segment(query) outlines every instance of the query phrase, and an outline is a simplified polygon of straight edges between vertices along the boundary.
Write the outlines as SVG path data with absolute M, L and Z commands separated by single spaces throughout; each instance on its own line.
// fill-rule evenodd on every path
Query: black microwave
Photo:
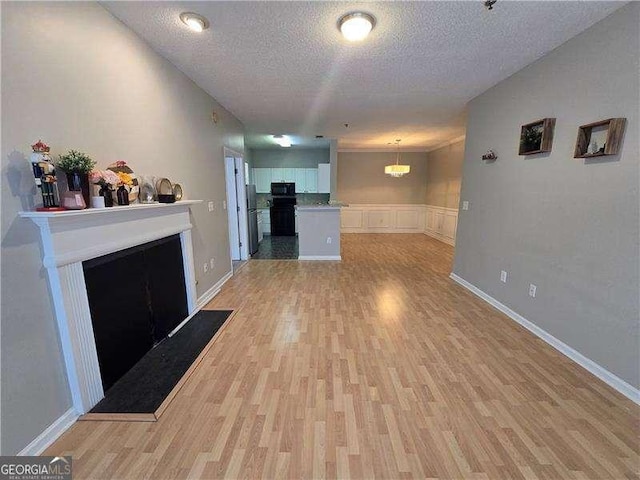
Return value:
M 271 195 L 276 196 L 296 196 L 295 187 L 295 183 L 285 183 L 275 182 L 271 184 Z

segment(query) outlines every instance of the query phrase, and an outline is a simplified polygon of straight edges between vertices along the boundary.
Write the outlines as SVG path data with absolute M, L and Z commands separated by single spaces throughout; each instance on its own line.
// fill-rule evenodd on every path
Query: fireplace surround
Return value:
M 201 202 L 200 200 L 184 200 L 173 204 L 140 204 L 103 209 L 57 212 L 20 212 L 21 217 L 30 219 L 39 227 L 43 253 L 43 264 L 47 272 L 64 358 L 67 377 L 75 410 L 79 415 L 88 412 L 104 395 L 83 268 L 83 262 L 178 234 L 181 246 L 188 316 L 196 312 L 196 287 L 191 232 L 190 207 Z

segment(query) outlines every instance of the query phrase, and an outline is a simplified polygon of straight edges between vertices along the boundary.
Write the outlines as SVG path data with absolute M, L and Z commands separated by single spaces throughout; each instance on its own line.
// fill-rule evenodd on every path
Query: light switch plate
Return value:
M 466 210 L 465 211 L 469 210 L 469 201 L 463 201 L 462 204 L 462 210 Z
M 213 201 L 209 201 L 208 204 L 208 210 L 209 212 L 213 212 L 214 210 L 214 203 Z
M 500 278 L 501 282 L 506 283 L 507 281 L 507 272 L 503 270 L 502 269 L 500 276 Z
M 530 284 L 529 291 L 529 296 L 536 298 L 536 293 L 537 289 L 536 285 L 532 284 Z

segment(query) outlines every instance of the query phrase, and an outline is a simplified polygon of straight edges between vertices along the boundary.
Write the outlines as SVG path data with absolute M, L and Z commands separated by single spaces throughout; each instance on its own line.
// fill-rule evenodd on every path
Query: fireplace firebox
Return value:
M 139 361 L 144 355 L 163 339 L 188 316 L 187 296 L 180 236 L 175 235 L 88 260 L 82 263 L 103 388 L 107 390 Z

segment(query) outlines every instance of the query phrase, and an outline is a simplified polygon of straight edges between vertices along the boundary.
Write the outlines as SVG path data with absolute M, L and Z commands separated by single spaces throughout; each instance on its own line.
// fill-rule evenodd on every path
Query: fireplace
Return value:
M 162 340 L 188 316 L 185 282 L 180 239 L 177 235 L 158 240 L 82 262 L 103 389 L 106 391 L 150 350 Z
M 87 413 L 104 396 L 104 392 L 134 360 L 196 311 L 196 284 L 192 250 L 190 208 L 202 202 L 197 200 L 185 200 L 172 204 L 140 204 L 103 209 L 57 212 L 20 212 L 21 217 L 31 219 L 40 229 L 44 265 L 47 271 L 74 409 L 79 414 Z M 113 308 L 135 291 L 143 292 L 132 304 L 133 313 L 122 309 L 115 315 L 107 314 L 104 318 L 96 312 Z M 102 348 L 104 338 L 116 338 L 118 342 L 139 343 L 131 355 L 125 353 L 130 347 L 129 343 Z M 119 355 L 124 356 L 112 366 L 102 368 L 106 358 L 115 358 Z M 113 263 L 115 275 L 101 273 L 108 263 Z M 117 282 L 123 277 L 133 280 L 123 289 Z M 99 300 L 100 291 L 109 293 Z M 139 260 L 134 267 L 131 258 Z

